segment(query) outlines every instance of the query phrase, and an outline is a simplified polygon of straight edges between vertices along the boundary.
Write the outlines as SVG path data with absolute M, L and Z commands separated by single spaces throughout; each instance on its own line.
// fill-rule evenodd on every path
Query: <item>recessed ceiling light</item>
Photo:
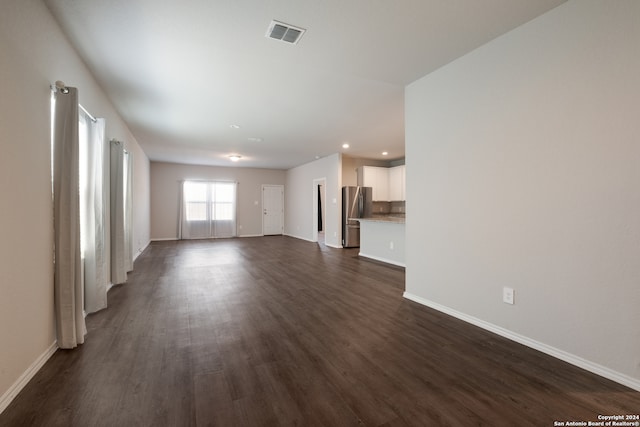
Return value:
M 343 146 L 341 147 L 346 149 L 350 147 L 351 146 L 347 143 L 345 143 L 342 145 Z
M 248 141 L 253 142 L 262 142 L 263 140 L 263 138 L 257 137 L 250 137 L 249 136 Z
M 233 129 L 240 129 L 240 125 L 235 124 L 231 124 L 229 127 Z
M 389 152 L 386 151 L 382 152 L 383 157 L 384 156 L 387 156 L 389 154 L 387 153 Z
M 238 162 L 241 158 L 241 156 L 239 155 L 231 155 L 230 154 L 229 159 L 234 162 Z

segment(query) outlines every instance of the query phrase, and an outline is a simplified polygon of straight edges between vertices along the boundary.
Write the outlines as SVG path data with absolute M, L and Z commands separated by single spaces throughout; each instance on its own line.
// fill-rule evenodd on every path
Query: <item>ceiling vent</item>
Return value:
M 266 34 L 267 37 L 278 40 L 288 43 L 293 44 L 297 44 L 302 36 L 306 30 L 301 28 L 297 27 L 277 21 L 273 20 L 270 24 L 268 30 Z

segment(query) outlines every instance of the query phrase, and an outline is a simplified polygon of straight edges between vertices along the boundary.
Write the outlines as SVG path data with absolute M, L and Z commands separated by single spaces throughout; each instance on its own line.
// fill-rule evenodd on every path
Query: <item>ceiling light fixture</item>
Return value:
M 386 151 L 382 152 L 383 157 L 384 156 L 387 156 L 389 154 L 387 153 L 389 152 Z
M 234 129 L 240 129 L 240 125 L 234 124 L 232 124 L 228 126 L 231 128 Z
M 241 156 L 239 155 L 230 155 L 229 158 L 232 162 L 238 162 L 241 158 Z
M 351 146 L 347 143 L 344 143 L 342 146 L 342 148 L 347 149 Z

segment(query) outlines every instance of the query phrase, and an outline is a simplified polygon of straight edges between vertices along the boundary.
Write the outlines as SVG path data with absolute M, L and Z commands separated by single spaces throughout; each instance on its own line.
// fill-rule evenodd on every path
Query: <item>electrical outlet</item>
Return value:
M 503 287 L 503 301 L 504 303 L 513 305 L 515 300 L 515 292 L 513 288 L 505 287 Z
M 390 250 L 394 250 L 394 243 L 392 240 L 389 244 L 389 246 Z

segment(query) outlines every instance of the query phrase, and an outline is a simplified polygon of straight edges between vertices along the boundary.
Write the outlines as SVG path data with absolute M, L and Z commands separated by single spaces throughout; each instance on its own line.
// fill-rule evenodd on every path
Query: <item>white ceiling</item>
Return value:
M 376 159 L 404 158 L 404 86 L 560 4 L 565 0 L 114 0 L 44 0 L 49 7 L 152 161 L 230 166 L 229 154 L 239 153 L 243 159 L 236 166 L 287 169 L 341 151 L 351 156 Z M 296 46 L 264 37 L 272 19 L 308 29 Z M 346 141 L 352 146 L 346 150 L 341 147 Z

